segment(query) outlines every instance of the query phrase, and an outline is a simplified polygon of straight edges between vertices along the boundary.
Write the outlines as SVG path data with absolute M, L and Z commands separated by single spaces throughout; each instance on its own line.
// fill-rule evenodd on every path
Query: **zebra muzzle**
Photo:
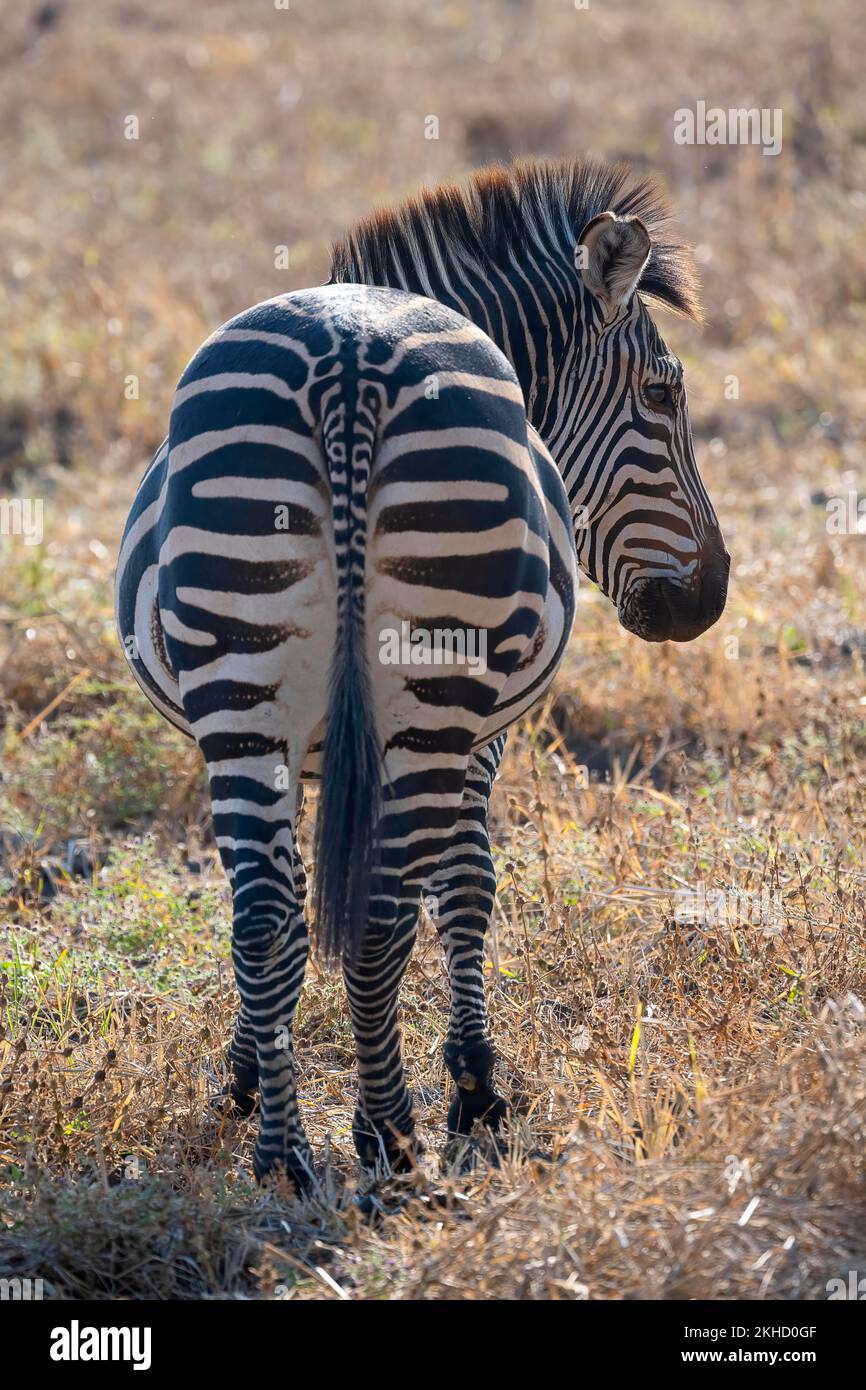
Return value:
M 698 582 L 687 588 L 666 576 L 647 580 L 639 591 L 622 605 L 619 613 L 620 621 L 627 630 L 647 641 L 655 642 L 670 641 L 684 642 L 693 640 L 718 621 L 725 607 L 730 559 L 725 551 L 699 572 Z

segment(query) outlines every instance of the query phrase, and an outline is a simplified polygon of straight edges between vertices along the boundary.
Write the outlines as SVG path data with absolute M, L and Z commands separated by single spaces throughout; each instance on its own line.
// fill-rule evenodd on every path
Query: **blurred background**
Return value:
M 3 1002 L 11 1038 L 26 1035 L 51 1073 L 57 1112 L 34 1110 L 33 1085 L 15 1072 L 15 1131 L 2 1152 L 24 1172 L 24 1134 L 56 1175 L 102 1154 L 121 1175 L 130 1156 L 158 1183 L 152 1204 L 140 1187 L 143 1230 L 175 1209 L 177 1164 L 215 1146 L 227 1172 L 247 1172 L 250 1134 L 217 1135 L 198 1117 L 209 1082 L 203 1056 L 222 1045 L 231 1009 L 226 890 L 215 861 L 199 757 L 152 712 L 127 675 L 113 631 L 111 582 L 120 534 L 138 479 L 165 432 L 175 381 L 212 329 L 255 301 L 327 278 L 330 242 L 373 206 L 514 155 L 622 159 L 665 184 L 704 280 L 705 325 L 656 316 L 671 349 L 684 359 L 698 458 L 733 557 L 729 605 L 720 624 L 687 648 L 649 648 L 623 634 L 603 598 L 584 584 L 571 652 L 550 700 L 511 744 L 493 819 L 502 880 L 492 975 L 496 1042 L 545 1136 L 588 1125 L 596 1163 L 568 1169 L 568 1210 L 593 1227 L 597 1263 L 575 1270 L 543 1220 L 545 1197 L 527 1197 L 541 1273 L 530 1276 L 516 1244 L 492 1254 L 480 1233 L 464 1287 L 475 1288 L 480 1250 L 498 1293 L 553 1297 L 586 1279 L 594 1295 L 812 1292 L 854 1235 L 846 1204 L 866 1147 L 851 1128 L 850 1103 L 866 1084 L 847 1004 L 827 1022 L 828 1001 L 862 993 L 866 738 L 866 457 L 866 106 L 864 25 L 854 0 L 721 1 L 479 0 L 290 1 L 22 0 L 0 16 L 0 498 L 43 501 L 44 539 L 0 534 L 0 904 L 8 936 Z M 699 881 L 782 894 L 787 935 L 660 966 L 667 895 Z M 347 1144 L 352 1057 L 345 1008 L 334 983 L 315 976 L 301 1009 L 301 1047 L 313 1115 Z M 691 1265 L 677 1241 L 707 1197 L 694 1174 L 735 1152 L 784 1188 L 747 1230 L 718 1217 L 713 1260 Z M 422 1122 L 440 1126 L 447 1098 L 437 1049 L 445 1014 L 441 970 L 429 930 L 417 974 L 410 974 L 407 1054 L 421 1089 Z M 782 111 L 782 147 L 677 144 L 676 112 L 697 106 Z M 71 1235 L 57 1287 L 89 1291 L 119 1231 L 83 1197 L 66 1222 Z M 648 1234 L 633 1169 L 622 1183 L 621 1154 L 647 1158 L 670 1166 L 670 1239 Z M 823 1073 L 813 1081 L 811 1111 L 784 1066 L 826 1053 L 831 1024 L 847 1101 Z M 143 1060 L 148 1029 L 175 1030 L 186 1100 Z M 649 977 L 670 1025 L 635 1040 L 635 1008 Z M 259 1287 L 243 1262 L 231 1261 L 201 1287 Z M 216 1196 L 206 1198 L 209 1238 L 235 1248 Z M 400 1289 L 418 1276 L 410 1251 L 390 1249 Z M 162 1296 L 187 1296 L 161 1266 L 147 1275 Z M 58 1080 L 44 1036 L 72 1049 Z M 700 1107 L 714 1087 L 729 1097 L 709 1122 Z M 786 1155 L 801 1152 L 802 1169 L 785 1180 Z M 435 1278 L 461 1281 L 451 1255 Z M 141 1087 L 117 1115 L 131 1075 Z M 132 997 L 152 1010 L 133 1024 Z M 796 1229 L 800 1264 L 783 1242 Z

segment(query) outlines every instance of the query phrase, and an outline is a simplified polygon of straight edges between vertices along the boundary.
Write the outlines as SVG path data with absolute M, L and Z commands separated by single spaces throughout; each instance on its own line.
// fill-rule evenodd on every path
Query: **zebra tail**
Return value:
M 381 803 L 382 759 L 374 721 L 370 681 L 365 649 L 365 590 L 366 496 L 376 432 L 377 406 L 349 412 L 345 386 L 341 401 L 326 412 L 322 430 L 323 447 L 331 479 L 337 573 L 337 621 L 326 728 L 322 752 L 320 794 L 315 836 L 314 898 L 316 905 L 316 942 L 321 956 L 332 961 L 354 956 L 367 928 L 377 825 Z

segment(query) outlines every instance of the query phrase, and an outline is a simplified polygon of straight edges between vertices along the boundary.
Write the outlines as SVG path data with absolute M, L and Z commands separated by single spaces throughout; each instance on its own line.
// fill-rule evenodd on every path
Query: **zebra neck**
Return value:
M 522 246 L 519 263 L 513 251 L 506 262 L 462 259 L 459 265 L 439 252 L 435 258 L 416 256 L 407 264 L 392 247 L 385 277 L 357 264 L 351 266 L 351 276 L 357 283 L 382 284 L 437 300 L 468 318 L 485 332 L 511 362 L 523 392 L 529 419 L 547 445 L 561 432 L 561 424 L 569 409 L 565 388 L 579 350 L 584 300 L 567 253 L 555 247 Z

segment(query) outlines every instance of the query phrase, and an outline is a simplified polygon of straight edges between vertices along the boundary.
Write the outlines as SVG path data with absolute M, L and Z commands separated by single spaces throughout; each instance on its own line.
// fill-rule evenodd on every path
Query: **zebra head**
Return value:
M 648 641 L 690 641 L 718 620 L 724 608 L 730 562 L 715 513 L 696 466 L 682 364 L 667 348 L 637 288 L 652 255 L 651 235 L 637 216 L 619 216 L 608 210 L 590 219 L 578 238 L 574 262 L 582 283 L 577 301 L 583 324 L 573 343 L 573 370 L 567 374 L 569 408 L 549 446 L 566 480 L 574 518 L 577 554 L 581 568 L 615 604 L 623 627 Z
M 716 621 L 724 608 L 729 561 L 714 511 L 696 469 L 681 365 L 664 344 L 644 303 L 645 295 L 689 316 L 699 317 L 690 255 L 685 247 L 664 238 L 667 207 L 653 180 L 636 178 L 627 167 L 590 160 L 530 161 L 476 171 L 464 189 L 448 183 L 360 221 L 334 249 L 330 281 L 392 286 L 440 300 L 480 326 L 511 361 L 524 393 L 529 419 L 556 460 L 571 500 L 580 566 L 616 604 L 622 625 L 648 640 L 690 640 Z

